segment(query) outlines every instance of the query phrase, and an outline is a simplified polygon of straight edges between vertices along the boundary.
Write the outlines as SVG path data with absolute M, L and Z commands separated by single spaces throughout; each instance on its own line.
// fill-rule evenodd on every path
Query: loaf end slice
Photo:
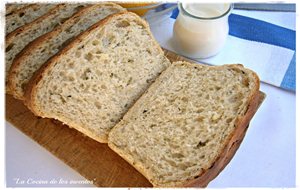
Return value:
M 7 34 L 24 25 L 29 23 L 33 21 L 39 17 L 47 13 L 48 11 L 56 6 L 56 4 L 32 4 L 28 6 L 26 6 L 14 12 L 11 12 L 11 14 L 5 17 L 6 23 L 6 34 Z
M 256 74 L 240 65 L 208 66 L 183 62 L 176 62 L 160 75 L 156 81 L 125 115 L 122 120 L 110 131 L 108 145 L 144 175 L 154 186 L 159 187 L 205 186 L 223 169 L 235 152 L 236 146 L 242 139 L 247 126 L 257 107 L 259 94 L 259 80 Z
M 57 119 L 70 126 L 82 132 L 88 136 L 100 142 L 107 142 L 108 133 L 111 129 L 122 117 L 132 105 L 137 100 L 160 73 L 170 65 L 159 45 L 154 39 L 146 22 L 138 16 L 132 13 L 126 12 L 112 15 L 97 23 L 74 39 L 74 40 L 39 69 L 30 81 L 25 94 L 25 101 L 29 108 L 38 116 Z
M 61 24 L 75 13 L 84 7 L 89 5 L 81 4 L 59 4 L 50 10 L 45 14 L 32 22 L 29 23 L 22 26 L 10 33 L 5 37 L 5 80 L 7 85 L 8 79 L 8 73 L 15 57 L 20 53 L 25 46 L 38 37 L 53 30 L 57 26 Z M 6 85 L 6 92 L 11 94 L 11 90 Z
M 59 50 L 63 48 L 75 38 L 79 34 L 84 31 L 97 22 L 109 15 L 120 12 L 124 12 L 127 10 L 116 4 L 112 3 L 97 3 L 97 4 L 83 8 L 67 20 L 62 24 L 58 26 L 51 31 L 37 38 L 28 44 L 18 55 L 14 60 L 9 71 L 8 78 L 8 83 L 7 85 L 10 90 L 12 95 L 17 99 L 24 100 L 24 90 L 29 80 L 38 69 L 49 59 L 56 54 Z
M 18 3 L 9 3 L 5 5 L 5 16 L 8 16 L 21 9 L 27 6 L 31 5 L 32 4 Z

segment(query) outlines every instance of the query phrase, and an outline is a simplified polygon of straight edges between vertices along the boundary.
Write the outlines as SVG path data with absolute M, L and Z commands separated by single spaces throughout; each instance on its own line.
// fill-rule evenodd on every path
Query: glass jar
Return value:
M 173 30 L 173 35 L 176 46 L 178 53 L 190 58 L 207 58 L 215 55 L 224 47 L 229 30 L 228 18 L 233 8 L 233 4 L 211 4 L 189 3 L 179 3 L 178 6 L 179 10 L 179 14 L 175 22 Z

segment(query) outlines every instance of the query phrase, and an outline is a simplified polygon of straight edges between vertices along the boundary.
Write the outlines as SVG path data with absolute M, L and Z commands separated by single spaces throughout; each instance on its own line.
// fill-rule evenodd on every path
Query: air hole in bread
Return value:
M 207 141 L 201 142 L 203 141 L 199 141 L 199 142 L 196 147 L 198 148 L 203 147 L 207 144 Z
M 197 112 L 198 114 L 204 111 L 204 109 L 202 108 L 198 108 L 200 109 L 196 110 L 196 114 Z
M 84 72 L 80 77 L 81 79 L 86 80 L 93 78 L 92 77 L 92 73 L 90 69 L 88 67 L 87 70 L 86 68 Z
M 183 154 L 179 153 L 175 153 L 171 155 L 173 158 L 183 158 L 185 156 Z
M 7 46 L 9 47 L 6 47 L 5 52 L 9 52 L 13 47 L 15 44 L 13 43 Z
M 104 48 L 108 47 L 112 42 L 115 37 L 114 36 L 110 36 L 102 39 L 102 44 Z
M 43 53 L 47 50 L 44 48 L 43 48 L 39 51 L 42 53 Z
M 132 77 L 130 77 L 127 82 L 126 85 L 127 86 L 129 86 L 130 85 L 132 81 Z
M 68 64 L 68 68 L 71 69 L 73 69 L 75 67 L 75 63 L 73 62 L 69 62 Z
M 133 63 L 135 61 L 132 59 L 128 59 L 127 62 L 129 63 Z
M 58 87 L 55 85 L 53 87 L 53 91 L 57 90 Z
M 187 164 L 183 163 L 179 163 L 178 166 L 178 168 L 182 170 L 186 170 L 189 166 L 189 162 L 185 163 Z
M 103 34 L 102 29 L 98 34 L 97 32 L 96 38 L 99 39 L 103 36 Z
M 217 91 L 219 91 L 221 88 L 222 87 L 216 86 L 215 89 Z
M 65 22 L 68 18 L 68 17 L 64 18 L 61 18 L 60 21 L 61 24 Z
M 102 89 L 106 90 L 107 89 L 106 85 L 103 84 L 99 87 Z
M 97 50 L 95 53 L 95 54 L 99 54 L 97 55 L 102 54 L 102 51 L 101 50 Z
M 204 121 L 205 117 L 201 116 L 200 116 L 196 118 L 195 121 L 199 122 L 200 123 Z
M 72 26 L 71 26 L 66 29 L 65 30 L 66 33 L 71 33 Z
M 80 58 L 81 56 L 81 51 L 76 51 L 75 56 L 76 58 Z
M 89 54 L 85 54 L 84 58 L 88 61 L 90 62 L 91 60 L 92 62 L 93 56 L 91 53 L 87 53 Z
M 68 81 L 72 81 L 70 82 L 75 81 L 75 77 L 73 76 L 68 76 L 68 79 L 67 77 Z
M 249 85 L 249 79 L 248 78 L 244 78 L 242 82 L 244 86 L 248 87 Z
M 93 40 L 92 43 L 95 47 L 96 46 L 100 44 L 100 41 L 98 40 Z
M 21 84 L 21 88 L 24 89 L 26 88 L 27 84 Z
M 60 71 L 59 74 L 62 78 L 63 77 L 65 76 L 65 72 L 64 71 Z
M 228 124 L 232 122 L 233 120 L 233 118 L 228 118 L 227 120 L 226 118 L 226 123 L 228 123 Z
M 166 163 L 167 161 L 171 166 L 176 167 L 176 162 L 172 160 L 168 159 L 166 159 Z
M 84 5 L 80 5 L 74 9 L 76 10 L 77 11 L 78 11 L 84 7 Z
M 128 21 L 123 20 L 123 21 L 118 22 L 116 25 L 116 27 L 121 28 L 125 28 L 131 25 L 130 24 Z
M 102 76 L 103 73 L 99 70 L 96 70 L 95 72 L 97 76 Z
M 186 97 L 182 97 L 181 100 L 186 103 L 186 101 L 187 103 L 189 99 Z
M 102 107 L 100 102 L 95 102 L 94 105 L 95 105 L 97 109 L 101 109 Z
M 26 13 L 23 12 L 19 13 L 19 17 L 23 17 L 25 14 Z

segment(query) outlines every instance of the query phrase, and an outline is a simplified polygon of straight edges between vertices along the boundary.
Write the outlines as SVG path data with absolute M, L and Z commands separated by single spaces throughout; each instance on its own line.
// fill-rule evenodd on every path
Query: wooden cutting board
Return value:
M 23 104 L 21 101 L 14 99 L 11 95 L 6 95 L 6 120 L 25 134 L 41 145 L 76 171 L 88 180 L 92 180 L 96 186 L 103 187 L 151 187 L 151 183 L 129 164 L 115 153 L 105 144 L 101 144 L 66 126 L 61 124 L 60 122 L 49 119 L 45 119 L 34 116 Z M 165 55 L 172 61 L 189 60 L 169 51 L 165 50 Z M 260 105 L 265 97 L 265 93 L 260 93 Z M 238 148 L 238 144 L 228 160 L 228 163 Z

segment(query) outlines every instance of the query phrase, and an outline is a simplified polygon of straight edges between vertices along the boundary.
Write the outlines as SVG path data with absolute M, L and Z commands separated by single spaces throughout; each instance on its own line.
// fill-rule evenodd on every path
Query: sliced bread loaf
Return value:
M 5 44 L 5 60 L 6 68 L 5 66 L 6 76 L 6 83 L 7 81 L 7 75 L 10 68 L 13 60 L 16 56 L 28 43 L 32 41 L 36 38 L 52 30 L 57 26 L 61 24 L 68 18 L 84 6 L 80 4 L 60 4 L 41 17 L 32 22 L 22 26 L 7 35 L 5 39 L 6 43 Z
M 259 94 L 259 79 L 255 73 L 238 65 L 228 65 L 216 67 L 193 64 L 185 62 L 175 62 L 166 71 L 161 74 L 155 82 L 132 107 L 123 118 L 110 132 L 108 145 L 144 175 L 154 186 L 165 187 L 203 185 L 212 177 L 217 175 L 224 166 L 228 150 L 239 137 L 240 131 L 245 129 L 257 106 Z
M 100 142 L 107 142 L 107 136 L 112 127 L 118 122 L 131 106 L 143 93 L 161 72 L 167 68 L 170 64 L 159 45 L 154 39 L 146 22 L 134 13 L 126 12 L 112 15 L 97 23 L 77 37 L 67 46 L 43 65 L 30 81 L 25 95 L 26 99 L 25 104 L 38 116 L 57 119 L 70 126 L 80 131 L 90 137 Z
M 34 72 L 40 68 L 48 59 L 54 55 L 71 41 L 71 39 L 87 29 L 94 24 L 100 20 L 111 14 L 119 12 L 127 10 L 118 5 L 113 3 L 99 3 L 92 6 L 87 7 L 78 12 L 70 18 L 50 32 L 43 35 L 33 41 L 26 46 L 22 51 L 14 60 L 9 73 L 8 87 L 14 96 L 15 98 L 23 100 L 24 98 L 24 90 L 27 83 L 32 76 Z
M 19 27 L 31 22 L 41 16 L 47 13 L 48 11 L 56 6 L 56 4 L 31 4 L 31 5 L 23 7 L 23 8 L 17 10 L 9 15 L 6 16 L 6 34 L 7 34 L 13 31 Z
M 18 3 L 8 3 L 10 4 L 6 4 L 5 8 L 6 6 L 5 16 L 8 16 L 14 12 L 26 6 L 30 5 L 32 4 Z

